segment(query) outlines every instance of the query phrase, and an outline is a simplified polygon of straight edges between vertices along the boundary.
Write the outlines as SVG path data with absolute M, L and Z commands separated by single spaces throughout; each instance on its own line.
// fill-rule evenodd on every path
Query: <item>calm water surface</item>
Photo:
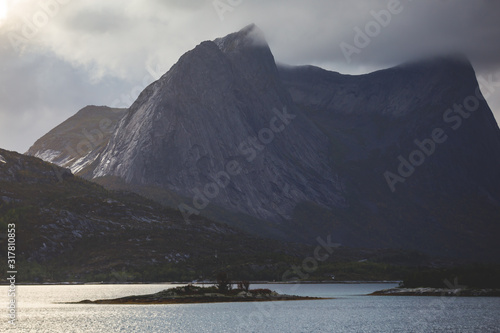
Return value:
M 309 296 L 336 297 L 329 300 L 249 303 L 184 304 L 178 305 L 69 305 L 56 303 L 93 299 L 112 298 L 136 294 L 146 294 L 160 291 L 173 286 L 164 284 L 149 285 L 17 286 L 18 318 L 16 326 L 12 327 L 7 322 L 7 286 L 0 286 L 0 297 L 4 310 L 0 317 L 0 332 L 124 332 L 355 332 L 500 332 L 500 298 L 391 297 L 362 296 L 377 290 L 393 287 L 394 284 L 321 284 L 283 285 L 277 284 L 255 285 L 251 288 L 268 288 L 281 293 Z

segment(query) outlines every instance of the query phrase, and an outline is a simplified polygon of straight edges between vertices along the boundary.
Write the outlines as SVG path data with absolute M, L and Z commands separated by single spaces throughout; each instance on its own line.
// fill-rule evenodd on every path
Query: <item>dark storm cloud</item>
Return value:
M 275 13 L 276 20 L 269 20 L 265 17 L 261 18 L 263 29 L 273 44 L 276 57 L 281 60 L 293 63 L 309 63 L 313 61 L 355 71 L 358 66 L 384 67 L 415 58 L 441 53 L 462 52 L 482 66 L 496 66 L 500 61 L 498 55 L 500 51 L 500 26 L 498 19 L 500 15 L 500 1 L 468 1 L 464 0 L 434 1 L 400 0 L 402 1 L 337 1 L 317 2 L 318 6 L 298 1 L 289 3 L 297 6 L 294 11 L 271 3 L 267 4 L 268 11 Z M 349 64 L 340 46 L 343 42 L 357 48 L 359 52 L 352 55 Z M 368 31 L 374 36 L 368 36 L 369 42 L 368 46 L 356 47 L 357 28 L 366 36 Z M 256 17 L 257 8 L 249 8 L 253 13 Z M 395 7 L 394 14 L 388 9 Z M 389 19 L 385 18 L 385 13 L 389 13 Z
M 37 139 L 81 108 L 89 104 L 109 104 L 109 97 L 119 99 L 122 93 L 130 87 L 121 80 L 110 78 L 103 79 L 98 84 L 90 82 L 88 76 L 83 70 L 75 68 L 51 55 L 32 54 L 21 57 L 7 57 L 3 53 L 0 74 L 1 85 L 0 92 L 0 147 L 24 152 Z

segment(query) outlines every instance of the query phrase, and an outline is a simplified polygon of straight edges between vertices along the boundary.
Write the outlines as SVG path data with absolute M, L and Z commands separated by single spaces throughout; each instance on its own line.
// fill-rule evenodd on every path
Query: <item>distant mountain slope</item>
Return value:
M 29 155 L 41 158 L 46 161 L 55 163 L 61 166 L 70 168 L 73 173 L 84 175 L 87 169 L 98 157 L 107 144 L 111 135 L 114 131 L 119 120 L 124 116 L 126 109 L 111 108 L 104 106 L 87 106 L 37 140 L 27 153 Z

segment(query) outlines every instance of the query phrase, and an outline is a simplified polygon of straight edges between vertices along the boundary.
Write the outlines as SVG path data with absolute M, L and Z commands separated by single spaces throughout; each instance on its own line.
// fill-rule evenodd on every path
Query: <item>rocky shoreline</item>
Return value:
M 213 290 L 213 288 L 206 288 L 188 286 L 184 287 L 180 287 L 164 290 L 154 294 L 128 296 L 114 299 L 88 300 L 84 300 L 77 302 L 66 303 L 69 304 L 181 304 L 204 303 L 237 302 L 254 302 L 277 301 L 319 300 L 329 298 L 324 298 L 301 296 L 279 294 L 268 289 L 259 289 L 246 291 L 242 290 L 231 290 L 223 293 Z
M 459 297 L 500 297 L 500 289 L 472 289 L 462 288 L 458 289 L 440 288 L 425 288 L 395 288 L 382 290 L 369 294 L 369 296 L 436 296 Z

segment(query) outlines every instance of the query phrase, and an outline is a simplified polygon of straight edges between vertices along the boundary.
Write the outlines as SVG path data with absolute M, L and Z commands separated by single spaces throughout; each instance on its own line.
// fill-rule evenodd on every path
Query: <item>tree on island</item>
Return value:
M 232 282 L 229 278 L 227 273 L 225 272 L 221 272 L 217 274 L 217 281 L 216 286 L 220 292 L 224 293 L 227 292 L 232 289 Z
M 248 292 L 249 291 L 249 287 L 250 285 L 249 281 L 245 280 L 238 282 L 238 289 L 241 290 Z

